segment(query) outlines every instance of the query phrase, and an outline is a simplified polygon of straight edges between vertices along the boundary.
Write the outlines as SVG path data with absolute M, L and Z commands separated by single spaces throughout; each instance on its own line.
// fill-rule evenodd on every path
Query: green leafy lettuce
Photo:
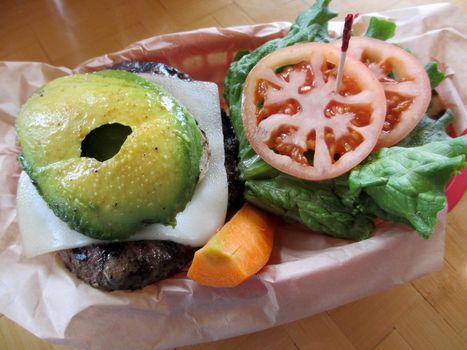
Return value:
M 448 125 L 453 121 L 454 117 L 451 110 L 446 110 L 444 114 L 437 119 L 430 118 L 428 115 L 425 115 L 419 123 L 411 132 L 408 136 L 398 143 L 397 146 L 402 147 L 412 147 L 421 146 L 428 143 L 438 141 L 442 141 L 450 139 L 449 135 L 446 132 Z
M 281 174 L 272 179 L 254 180 L 247 180 L 246 187 L 245 199 L 254 204 L 278 215 L 290 221 L 303 223 L 312 230 L 327 233 L 336 237 L 357 240 L 368 238 L 374 229 L 373 214 L 368 214 L 357 211 L 357 203 L 349 203 L 348 207 L 344 203 L 344 197 L 347 193 L 348 181 L 346 177 L 331 181 L 311 182 L 297 179 Z
M 434 228 L 437 213 L 446 206 L 445 186 L 448 181 L 457 170 L 467 165 L 465 160 L 467 152 L 467 134 L 466 136 L 433 142 L 417 147 L 398 147 L 384 148 L 371 155 L 363 165 L 352 170 L 349 177 L 349 187 L 351 193 L 358 193 L 364 191 L 381 209 L 390 214 L 392 218 L 402 218 L 401 222 L 407 222 L 419 232 L 424 238 L 428 238 Z
M 430 80 L 431 88 L 434 89 L 444 80 L 445 76 L 445 75 L 439 68 L 437 63 L 436 62 L 432 62 L 425 65 L 425 69 L 427 73 Z
M 304 181 L 282 173 L 268 165 L 253 151 L 244 133 L 241 114 L 241 102 L 243 85 L 249 72 L 262 57 L 280 48 L 307 41 L 329 41 L 327 22 L 337 14 L 328 8 L 329 0 L 318 0 L 311 8 L 298 17 L 287 35 L 282 38 L 269 41 L 251 52 L 240 51 L 226 74 L 224 96 L 229 106 L 229 113 L 240 144 L 239 156 L 241 176 L 245 182 L 245 199 L 254 204 L 278 215 L 289 221 L 303 223 L 311 229 L 340 238 L 359 240 L 368 238 L 374 229 L 374 218 L 379 217 L 412 225 L 423 237 L 427 237 L 433 228 L 437 212 L 445 205 L 444 188 L 450 176 L 465 164 L 467 138 L 451 139 L 445 132 L 446 125 L 452 118 L 450 111 L 437 121 L 426 118 L 399 146 L 378 151 L 357 168 L 336 179 L 318 182 Z M 384 20 L 372 19 L 366 35 L 385 39 L 394 35 L 395 27 Z
M 383 40 L 387 40 L 391 38 L 395 35 L 396 27 L 395 23 L 384 19 L 375 17 L 371 17 L 365 36 L 377 39 Z

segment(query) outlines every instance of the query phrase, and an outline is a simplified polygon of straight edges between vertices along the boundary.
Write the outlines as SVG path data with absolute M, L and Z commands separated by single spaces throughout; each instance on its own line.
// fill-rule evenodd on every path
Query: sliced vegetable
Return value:
M 272 251 L 274 230 L 274 222 L 266 213 L 246 203 L 208 242 L 205 246 L 196 252 L 188 273 L 188 277 L 204 285 L 216 287 L 235 287 L 259 271 L 267 262 Z
M 382 83 L 385 91 L 387 103 L 387 114 L 377 147 L 389 147 L 397 143 L 410 133 L 422 118 L 428 107 L 431 97 L 430 81 L 422 64 L 412 55 L 397 46 L 379 40 L 362 37 L 351 37 L 349 49 L 349 54 L 358 59 L 369 67 L 378 80 Z
M 308 180 L 321 180 L 337 177 L 359 164 L 374 148 L 383 125 L 386 107 L 384 92 L 381 85 L 364 65 L 351 58 L 346 61 L 344 69 L 344 78 L 338 93 L 335 92 L 337 68 L 340 52 L 332 44 L 316 43 L 306 43 L 280 49 L 260 60 L 250 72 L 244 85 L 243 122 L 247 138 L 256 153 L 276 169 L 293 176 Z
M 229 106 L 229 114 L 240 144 L 239 152 L 240 162 L 239 166 L 242 173 L 248 171 L 250 176 L 255 177 L 270 176 L 277 171 L 270 166 L 254 153 L 245 136 L 242 122 L 241 111 L 241 104 L 243 85 L 249 72 L 260 59 L 275 50 L 302 42 L 322 41 L 326 42 L 330 40 L 328 33 L 328 21 L 337 16 L 337 13 L 331 10 L 328 6 L 330 0 L 317 0 L 309 9 L 300 15 L 292 25 L 290 30 L 283 38 L 271 40 L 257 48 L 250 53 L 242 52 L 231 65 L 227 73 L 224 83 L 224 96 Z

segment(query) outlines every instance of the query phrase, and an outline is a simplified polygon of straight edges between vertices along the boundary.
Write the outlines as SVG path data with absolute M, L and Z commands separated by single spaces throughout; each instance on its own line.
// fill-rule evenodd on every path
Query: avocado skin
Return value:
M 161 88 L 131 73 L 120 71 L 104 71 L 90 74 L 79 74 L 54 80 L 38 90 L 22 107 L 16 125 L 19 143 L 23 149 L 18 161 L 30 177 L 41 195 L 55 214 L 73 229 L 93 238 L 104 240 L 117 240 L 126 239 L 144 224 L 155 223 L 175 225 L 175 215 L 184 209 L 194 192 L 199 177 L 203 143 L 202 137 L 194 119 L 187 110 Z M 81 143 L 87 134 L 101 125 L 117 123 L 131 127 L 132 131 L 117 154 L 111 159 L 101 162 L 93 158 L 81 157 Z

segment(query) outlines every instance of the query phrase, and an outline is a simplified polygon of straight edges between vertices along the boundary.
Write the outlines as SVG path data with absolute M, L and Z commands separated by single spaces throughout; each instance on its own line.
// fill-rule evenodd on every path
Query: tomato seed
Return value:
M 314 150 L 316 146 L 316 141 L 314 140 L 307 140 L 307 147 L 308 149 L 312 149 Z
M 400 122 L 402 113 L 409 109 L 413 102 L 414 98 L 402 96 L 396 93 L 392 92 L 386 92 L 387 108 L 387 114 L 385 119 L 385 123 L 383 125 L 383 131 L 389 131 L 391 130 Z
M 383 124 L 383 130 L 385 131 L 389 131 L 391 130 L 391 126 L 392 126 L 390 122 L 386 121 Z

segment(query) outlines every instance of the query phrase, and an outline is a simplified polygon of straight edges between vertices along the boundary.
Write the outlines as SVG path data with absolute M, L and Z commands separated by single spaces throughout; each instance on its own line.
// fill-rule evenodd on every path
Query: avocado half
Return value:
M 176 214 L 183 210 L 192 197 L 200 174 L 200 164 L 203 152 L 203 137 L 192 115 L 175 99 L 158 86 L 132 73 L 121 71 L 104 71 L 96 73 L 74 75 L 57 79 L 41 87 L 22 107 L 16 125 L 18 140 L 23 152 L 19 158 L 22 167 L 30 177 L 41 195 L 55 214 L 73 229 L 93 238 L 107 240 L 120 240 L 128 237 L 144 224 L 155 223 L 174 225 Z M 96 132 L 102 127 L 105 132 Z

